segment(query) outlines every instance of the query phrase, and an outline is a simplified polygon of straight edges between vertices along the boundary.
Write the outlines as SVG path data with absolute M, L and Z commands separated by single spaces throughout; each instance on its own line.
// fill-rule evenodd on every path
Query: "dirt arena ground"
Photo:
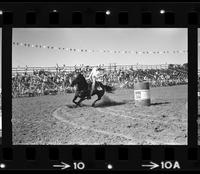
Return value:
M 1 102 L 1 96 L 0 98 L 0 144 L 2 144 L 2 115 Z
M 126 89 L 116 90 L 113 95 L 107 93 L 103 99 L 99 102 L 95 108 L 91 107 L 91 103 L 97 97 L 93 97 L 93 100 L 87 100 L 83 102 L 83 106 L 75 108 L 72 102 L 73 94 L 50 96 L 45 96 L 26 98 L 16 98 L 12 100 L 13 108 L 13 116 L 12 120 L 13 126 L 13 144 L 17 145 L 22 144 L 58 145 L 77 144 L 85 145 L 104 144 L 114 145 L 118 144 L 131 145 L 187 145 L 187 110 L 186 106 L 187 96 L 187 86 L 175 86 L 173 87 L 160 87 L 151 89 L 151 101 L 152 105 L 148 107 L 138 107 L 134 106 L 134 96 L 133 89 Z
M 198 99 L 198 145 L 200 145 L 200 99 Z

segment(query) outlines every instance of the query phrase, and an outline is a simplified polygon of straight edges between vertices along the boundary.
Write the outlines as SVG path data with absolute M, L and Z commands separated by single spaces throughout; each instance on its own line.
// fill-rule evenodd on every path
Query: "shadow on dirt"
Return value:
M 111 102 L 107 103 L 103 102 L 95 105 L 97 106 L 95 107 L 107 107 L 112 106 L 123 105 L 127 103 L 125 102 Z
M 158 102 L 156 103 L 151 103 L 152 106 L 161 105 L 165 104 L 169 104 L 171 102 Z
M 65 105 L 69 108 L 76 108 L 76 105 Z
M 127 101 L 119 102 L 117 102 L 111 99 L 107 96 L 105 96 L 101 99 L 103 100 L 99 103 L 97 103 L 95 107 L 104 107 L 113 106 L 122 105 L 127 103 Z
M 74 105 L 76 104 L 72 104 L 70 105 L 64 105 L 67 107 L 72 109 L 75 108 L 80 108 L 80 106 Z M 88 105 L 81 104 L 81 107 L 89 107 Z
M 114 106 L 126 104 L 128 102 L 118 102 L 112 101 L 114 102 L 102 102 L 95 105 L 95 107 L 105 107 Z M 77 106 L 74 104 L 70 105 L 64 105 L 67 107 L 71 109 L 86 107 L 91 107 L 92 109 L 92 106 L 91 105 L 87 105 L 81 104 L 81 107 L 79 106 Z

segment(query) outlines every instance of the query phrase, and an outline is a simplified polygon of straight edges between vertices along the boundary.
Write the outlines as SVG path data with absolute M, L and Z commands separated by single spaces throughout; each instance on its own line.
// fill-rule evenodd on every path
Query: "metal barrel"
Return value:
M 2 112 L 1 114 L 2 110 L 0 108 L 0 136 L 1 138 L 2 126 Z
M 138 106 L 150 106 L 151 102 L 150 97 L 150 93 L 149 82 L 137 82 L 139 83 L 135 83 L 134 86 L 134 95 L 135 105 Z

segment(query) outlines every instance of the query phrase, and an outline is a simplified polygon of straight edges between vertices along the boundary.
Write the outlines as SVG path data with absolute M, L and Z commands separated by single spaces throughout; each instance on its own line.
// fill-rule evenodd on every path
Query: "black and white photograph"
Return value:
M 198 143 L 200 146 L 200 29 L 198 29 Z
M 2 75 L 1 73 L 2 59 L 2 57 L 1 59 L 2 55 L 1 51 L 2 49 L 2 28 L 0 28 L 0 145 L 2 142 L 2 108 L 1 110 L 2 102 L 1 104 L 2 100 L 1 98 L 2 96 L 2 81 L 1 83 L 2 80 L 1 74 Z
M 187 145 L 188 135 L 188 41 L 186 28 L 14 28 L 12 34 L 12 145 Z

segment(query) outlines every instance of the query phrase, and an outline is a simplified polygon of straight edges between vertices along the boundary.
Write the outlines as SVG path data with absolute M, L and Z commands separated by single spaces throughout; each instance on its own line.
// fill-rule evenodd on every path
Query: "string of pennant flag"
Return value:
M 46 45 L 38 44 L 34 44 L 18 42 L 13 42 L 13 45 L 16 46 L 21 46 L 33 48 L 38 48 L 45 49 L 56 50 L 72 52 L 82 52 L 92 53 L 96 52 L 101 53 L 106 53 L 123 54 L 184 54 L 188 52 L 187 50 L 174 50 L 168 51 L 170 50 L 156 51 L 142 51 L 124 50 L 119 50 L 101 49 L 87 49 L 71 48 L 59 47 Z

